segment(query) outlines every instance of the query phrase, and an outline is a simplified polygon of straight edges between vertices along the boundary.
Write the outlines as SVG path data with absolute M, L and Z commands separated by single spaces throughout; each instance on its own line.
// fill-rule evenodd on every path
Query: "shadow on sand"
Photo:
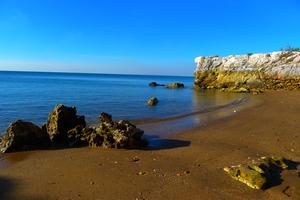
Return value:
M 15 185 L 13 181 L 7 178 L 1 177 L 0 178 L 0 199 L 13 199 L 10 196 L 11 193 L 13 192 L 14 186 Z
M 265 189 L 268 189 L 272 187 L 280 185 L 283 181 L 281 174 L 283 170 L 274 164 L 271 164 L 269 168 L 269 180 L 267 185 Z M 300 163 L 290 160 L 284 159 L 284 163 L 286 163 L 288 167 L 287 170 L 297 170 L 298 166 Z
M 24 195 L 20 195 L 16 194 L 16 192 L 18 185 L 17 181 L 13 180 L 9 178 L 4 177 L 0 177 L 0 199 L 3 200 L 20 200 L 18 199 L 27 200 L 45 200 L 46 198 L 35 196 Z

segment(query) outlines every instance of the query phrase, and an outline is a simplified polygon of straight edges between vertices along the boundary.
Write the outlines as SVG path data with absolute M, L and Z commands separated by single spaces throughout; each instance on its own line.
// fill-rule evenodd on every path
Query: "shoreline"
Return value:
M 155 145 L 151 145 L 152 139 L 150 138 L 154 136 L 155 140 L 161 138 L 176 137 L 176 136 L 189 131 L 199 129 L 208 125 L 213 124 L 226 119 L 234 116 L 239 112 L 247 110 L 260 105 L 261 103 L 258 96 L 248 95 L 242 98 L 239 98 L 227 104 L 215 107 L 210 108 L 200 111 L 198 111 L 178 116 L 160 119 L 149 120 L 144 123 L 140 124 L 139 122 L 133 121 L 138 127 L 145 131 L 145 137 L 150 139 L 150 147 L 160 148 Z
M 202 110 L 190 112 L 191 113 L 183 113 L 179 115 L 164 117 L 166 118 L 152 118 L 136 120 L 131 120 L 132 122 L 133 123 L 137 125 L 141 125 L 164 122 L 178 120 L 193 116 L 195 116 L 201 114 L 207 114 L 213 112 L 215 112 L 219 110 L 229 108 L 233 106 L 240 106 L 240 105 L 248 103 L 249 99 L 249 96 L 243 98 L 239 98 L 233 101 L 226 104 L 213 107 L 210 107 Z
M 260 156 L 271 155 L 277 155 L 286 157 L 295 161 L 300 161 L 300 121 L 299 117 L 300 109 L 300 93 L 296 91 L 275 91 L 254 96 L 263 101 L 255 106 L 240 110 L 235 114 L 193 129 L 184 131 L 170 137 L 165 138 L 162 142 L 178 144 L 173 146 L 166 146 L 160 149 L 138 150 L 96 149 L 87 148 L 35 151 L 16 153 L 11 153 L 4 155 L 6 164 L 0 169 L 0 199 L 151 199 L 297 199 L 300 195 L 300 180 L 295 170 L 289 170 L 282 173 L 282 183 L 264 191 L 254 190 L 232 179 L 223 172 L 223 167 L 247 162 Z M 139 161 L 132 161 L 132 157 L 138 157 Z

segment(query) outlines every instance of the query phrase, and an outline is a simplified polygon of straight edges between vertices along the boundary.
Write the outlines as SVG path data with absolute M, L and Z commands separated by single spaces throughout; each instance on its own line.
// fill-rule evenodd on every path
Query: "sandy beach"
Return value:
M 110 199 L 114 200 L 121 199 L 137 200 L 178 199 L 266 199 L 274 200 L 289 199 L 300 199 L 300 179 L 299 175 L 300 165 L 297 170 L 286 170 L 281 173 L 282 182 L 278 185 L 264 191 L 252 189 L 228 176 L 223 170 L 224 167 L 248 162 L 261 156 L 270 155 L 282 156 L 295 161 L 300 161 L 300 91 L 277 91 L 275 92 L 267 92 L 254 97 L 261 100 L 260 104 L 242 111 L 237 110 L 234 115 L 207 125 L 177 134 L 164 140 L 168 143 L 164 148 L 152 150 L 126 150 L 81 148 L 23 152 L 6 154 L 1 157 L 0 178 L 0 199 L 6 200 L 13 199 L 48 200 Z

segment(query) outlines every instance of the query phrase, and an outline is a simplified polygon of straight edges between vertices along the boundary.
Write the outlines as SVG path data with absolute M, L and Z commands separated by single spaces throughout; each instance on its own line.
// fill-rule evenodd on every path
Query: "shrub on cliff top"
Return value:
M 295 51 L 300 52 L 300 48 L 290 47 L 292 46 L 288 46 L 284 48 L 281 48 L 281 51 L 286 51 L 290 52 Z

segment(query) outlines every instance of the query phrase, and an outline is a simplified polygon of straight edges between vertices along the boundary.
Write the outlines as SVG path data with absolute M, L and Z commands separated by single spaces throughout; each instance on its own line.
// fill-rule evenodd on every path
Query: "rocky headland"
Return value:
M 196 88 L 211 89 L 220 89 L 225 91 L 240 92 L 252 92 L 257 93 L 266 90 L 281 90 L 279 89 L 291 90 L 300 89 L 300 52 L 294 51 L 280 51 L 278 52 L 268 53 L 262 54 L 232 55 L 225 57 L 216 56 L 198 57 L 195 60 L 197 67 L 195 71 L 195 80 L 194 84 Z

